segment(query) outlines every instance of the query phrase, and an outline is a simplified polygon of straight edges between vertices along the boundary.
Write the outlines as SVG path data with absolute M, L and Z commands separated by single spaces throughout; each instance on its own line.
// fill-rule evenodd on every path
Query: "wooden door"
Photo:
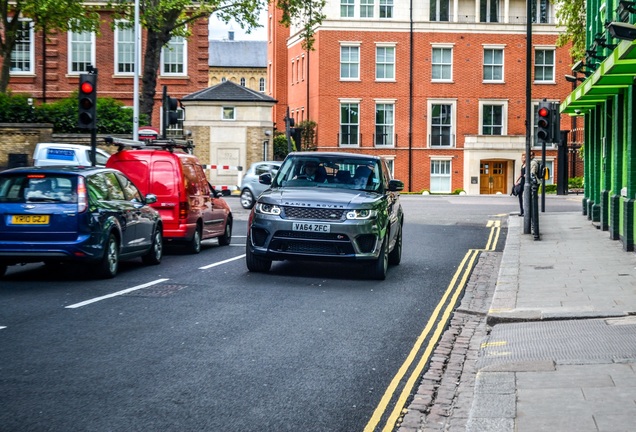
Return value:
M 498 192 L 503 193 L 507 193 L 506 175 L 507 173 L 507 161 L 485 160 L 480 163 L 480 194 L 495 194 Z

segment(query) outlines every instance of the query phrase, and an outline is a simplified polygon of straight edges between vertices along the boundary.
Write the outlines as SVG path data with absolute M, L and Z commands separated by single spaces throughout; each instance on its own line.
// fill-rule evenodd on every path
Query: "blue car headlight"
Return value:
M 359 209 L 355 210 L 351 210 L 346 213 L 346 218 L 350 220 L 363 220 L 375 218 L 377 215 L 377 211 L 369 209 Z
M 278 206 L 273 204 L 261 203 L 257 203 L 255 209 L 257 213 L 265 214 L 270 215 L 276 215 L 274 216 L 280 215 L 282 209 Z

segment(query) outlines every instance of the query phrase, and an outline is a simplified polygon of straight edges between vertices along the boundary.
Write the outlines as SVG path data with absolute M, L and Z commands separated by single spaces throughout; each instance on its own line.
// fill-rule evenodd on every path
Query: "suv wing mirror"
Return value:
M 390 179 L 388 187 L 389 191 L 402 191 L 404 188 L 404 184 L 402 181 L 394 179 Z

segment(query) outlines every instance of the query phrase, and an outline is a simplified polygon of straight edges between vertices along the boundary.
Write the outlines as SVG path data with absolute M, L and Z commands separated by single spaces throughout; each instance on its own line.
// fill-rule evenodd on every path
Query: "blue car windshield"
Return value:
M 318 187 L 350 189 L 369 191 L 380 191 L 382 187 L 382 173 L 377 159 L 343 156 L 321 156 L 308 154 L 289 157 L 284 162 L 272 183 L 272 187 Z
M 6 175 L 0 177 L 0 202 L 15 202 L 19 203 L 38 202 L 52 202 L 77 203 L 76 182 L 76 178 L 72 176 L 36 174 L 21 173 L 16 175 Z

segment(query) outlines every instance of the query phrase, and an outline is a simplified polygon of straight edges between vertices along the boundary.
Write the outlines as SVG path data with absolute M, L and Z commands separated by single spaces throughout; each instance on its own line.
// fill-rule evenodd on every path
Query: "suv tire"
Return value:
M 377 259 L 372 265 L 371 274 L 373 279 L 380 280 L 385 280 L 388 267 L 389 255 L 387 251 L 388 243 L 388 229 L 383 241 L 380 253 Z
M 389 253 L 388 260 L 389 265 L 399 265 L 401 261 L 402 247 L 402 222 L 397 225 L 398 232 L 396 237 L 395 244 L 393 250 Z
M 251 250 L 250 246 L 251 240 L 248 235 L 246 246 L 246 263 L 247 267 L 250 272 L 267 272 L 271 269 L 272 260 L 270 259 L 255 256 Z

